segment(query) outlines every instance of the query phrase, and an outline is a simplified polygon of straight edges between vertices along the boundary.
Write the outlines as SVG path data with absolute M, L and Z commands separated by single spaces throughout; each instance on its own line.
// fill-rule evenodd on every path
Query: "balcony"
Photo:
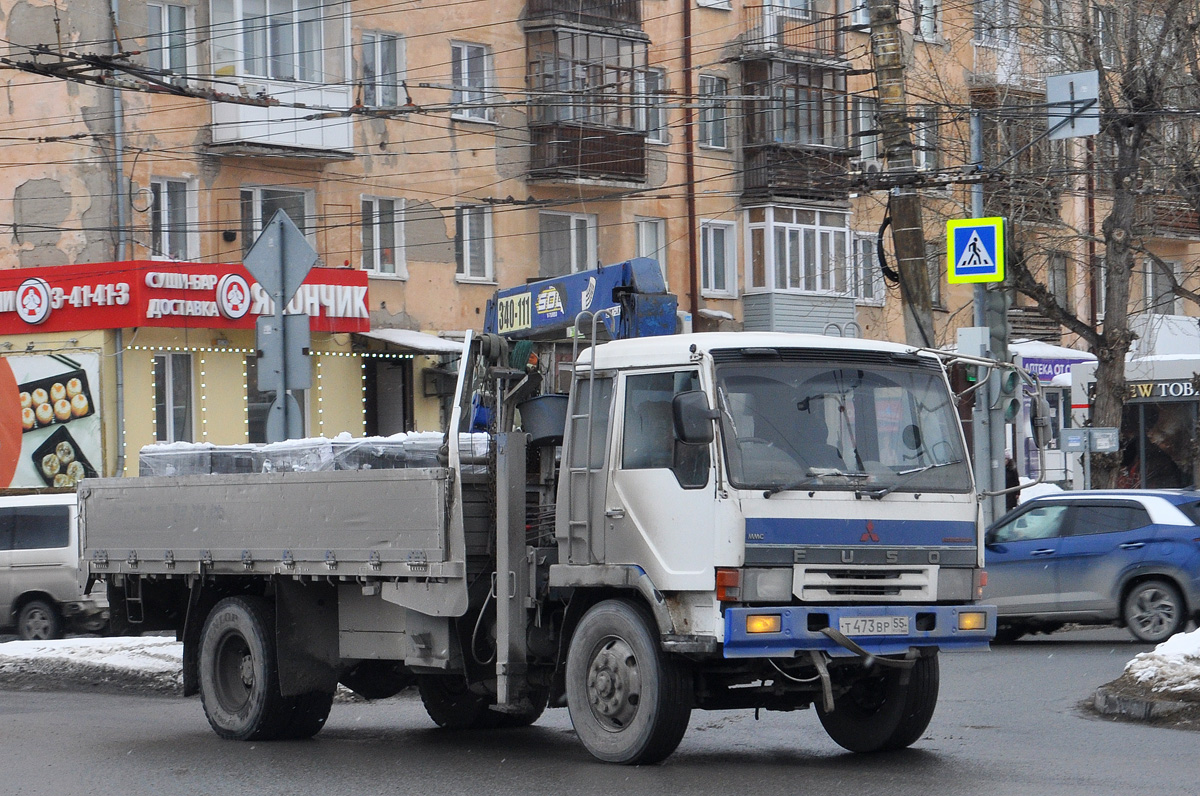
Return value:
M 1200 214 L 1189 204 L 1182 200 L 1165 197 L 1149 197 L 1139 201 L 1135 214 L 1136 225 L 1147 234 L 1152 236 L 1192 238 L 1200 238 Z
M 646 175 L 646 133 L 575 123 L 560 123 L 530 124 L 531 152 L 530 178 L 537 180 L 561 180 L 592 179 L 643 182 Z
M 526 11 L 526 18 L 530 21 L 550 21 L 562 24 L 587 25 L 608 28 L 642 29 L 641 0 L 529 0 Z
M 261 79 L 251 82 L 252 78 L 243 84 L 248 96 L 265 96 L 278 101 L 281 105 L 253 105 L 213 102 L 212 140 L 215 148 L 236 153 L 244 149 L 245 154 L 256 154 L 268 149 L 306 150 L 318 156 L 324 153 L 338 157 L 348 156 L 353 150 L 353 128 L 351 118 L 313 119 L 304 118 L 319 113 L 321 108 L 347 108 L 354 104 L 349 84 L 315 84 Z M 309 107 L 295 108 L 292 104 L 301 104 Z
M 754 58 L 766 55 L 824 60 L 844 59 L 844 28 L 846 24 L 844 16 L 831 11 L 819 10 L 820 3 L 802 3 L 797 0 L 783 0 L 777 3 L 761 3 L 743 7 L 742 45 L 744 57 Z
M 984 183 L 984 199 L 985 215 L 1000 216 L 1019 222 L 1038 224 L 1056 224 L 1061 220 L 1060 207 L 1063 187 L 1061 179 L 1049 177 L 1023 177 L 1018 174 L 1011 174 L 1001 183 Z
M 744 146 L 744 194 L 749 198 L 762 198 L 776 196 L 815 200 L 849 200 L 848 172 L 850 159 L 848 150 L 835 150 L 783 144 L 748 145 Z

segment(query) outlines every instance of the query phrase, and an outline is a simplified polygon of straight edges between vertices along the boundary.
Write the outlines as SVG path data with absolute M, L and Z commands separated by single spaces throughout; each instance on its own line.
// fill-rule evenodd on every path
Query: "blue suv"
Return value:
M 1184 629 L 1189 619 L 1200 615 L 1200 492 L 1165 490 L 1100 490 L 1057 493 L 1035 498 L 1002 517 L 987 531 L 985 561 L 987 573 L 984 601 L 998 607 L 997 641 L 1010 641 L 1031 632 L 1052 632 L 1067 623 L 1125 625 L 1138 640 L 1155 644 Z

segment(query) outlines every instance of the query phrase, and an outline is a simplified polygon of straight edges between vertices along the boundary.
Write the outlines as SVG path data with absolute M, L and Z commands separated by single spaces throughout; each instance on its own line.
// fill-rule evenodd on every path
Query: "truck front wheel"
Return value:
M 848 750 L 861 753 L 901 749 L 911 745 L 924 733 L 934 713 L 939 689 L 939 668 L 936 655 L 918 658 L 909 673 L 907 685 L 903 684 L 903 671 L 889 667 L 877 675 L 861 678 L 846 692 L 835 699 L 833 711 L 828 713 L 818 708 L 819 719 L 831 739 Z
M 686 732 L 692 705 L 691 673 L 678 661 L 660 650 L 653 620 L 641 606 L 622 600 L 605 600 L 587 611 L 573 633 L 569 648 L 566 669 L 566 689 L 569 712 L 577 735 L 591 754 L 602 761 L 626 764 L 644 764 L 662 761 L 675 750 Z
M 222 599 L 211 611 L 202 630 L 199 668 L 201 701 L 210 725 L 220 737 L 233 740 L 273 740 L 287 735 L 295 713 L 295 700 L 280 695 L 276 655 L 274 607 L 263 598 L 246 596 Z

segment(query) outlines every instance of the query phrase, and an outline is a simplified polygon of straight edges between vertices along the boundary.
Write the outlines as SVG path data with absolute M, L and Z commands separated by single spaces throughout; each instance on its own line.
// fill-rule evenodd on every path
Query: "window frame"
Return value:
M 196 442 L 196 405 L 194 363 L 191 353 L 184 353 L 163 351 L 152 356 L 152 366 L 154 381 L 155 441 L 160 442 Z M 175 427 L 180 409 L 177 405 L 176 382 L 178 375 L 187 374 L 186 395 L 186 405 L 182 407 L 182 414 L 185 419 L 186 428 L 181 432 Z
M 147 246 L 152 260 L 176 261 L 189 261 L 195 259 L 197 247 L 196 242 L 198 215 L 195 186 L 192 180 L 163 177 L 151 177 L 150 184 L 151 202 L 148 210 L 150 226 L 150 239 Z M 172 191 L 172 186 L 182 186 L 182 221 L 171 217 L 176 208 L 171 196 L 179 196 Z M 174 257 L 172 241 L 177 238 L 182 245 L 180 257 Z
M 736 298 L 738 294 L 737 267 L 737 250 L 736 241 L 737 225 L 735 221 L 726 221 L 715 219 L 701 219 L 699 226 L 701 261 L 701 294 L 706 297 L 721 298 Z M 723 230 L 725 273 L 723 287 L 715 286 L 715 274 L 711 254 L 714 249 L 713 233 L 718 229 Z
M 882 157 L 881 137 L 878 127 L 877 117 L 878 111 L 878 103 L 875 97 L 853 96 L 851 103 L 851 128 L 854 141 L 854 147 L 860 151 L 859 161 L 878 160 Z
M 545 276 L 576 273 L 596 267 L 599 259 L 598 250 L 598 218 L 597 214 L 544 210 L 538 212 L 539 224 L 539 274 Z M 543 236 L 546 232 L 542 227 L 542 219 L 548 216 L 564 217 L 569 219 L 570 250 L 570 268 L 563 273 L 556 269 L 548 270 Z M 579 234 L 581 221 L 584 226 L 585 240 L 581 243 L 585 249 L 583 262 L 577 262 L 580 252 Z
M 667 70 L 659 67 L 649 67 L 639 74 L 643 99 L 639 127 L 645 132 L 647 144 L 669 144 L 669 137 L 667 118 L 667 109 L 662 100 L 666 95 Z
M 937 171 L 940 167 L 940 114 L 937 106 L 928 104 L 913 105 L 909 113 L 914 119 L 912 130 L 912 155 L 913 167 L 918 171 Z
M 664 284 L 667 284 L 667 263 L 666 256 L 667 250 L 666 225 L 666 219 L 657 217 L 643 217 L 639 216 L 634 218 L 636 235 L 635 246 L 636 256 L 649 258 L 657 261 L 663 276 Z M 656 229 L 657 244 L 652 251 L 645 238 L 644 231 L 651 228 Z
M 918 39 L 929 41 L 936 41 L 940 39 L 941 29 L 941 0 L 913 0 L 913 36 Z
M 494 114 L 488 98 L 492 84 L 492 56 L 491 49 L 488 45 L 472 42 L 454 40 L 450 42 L 451 50 L 451 104 L 456 107 L 451 111 L 450 118 L 456 120 L 489 123 L 494 123 Z M 470 68 L 473 61 L 471 51 L 478 50 L 479 70 L 482 74 L 478 76 L 478 86 L 473 86 L 469 81 L 477 79 Z M 478 100 L 469 99 L 469 94 L 478 94 Z
M 193 10 L 188 6 L 178 4 L 157 2 L 147 4 L 147 34 L 146 39 L 147 63 L 153 69 L 162 70 L 181 77 L 188 74 L 189 67 L 195 60 L 188 34 L 193 24 Z M 177 56 L 182 59 L 182 63 L 177 63 Z
M 361 267 L 373 277 L 399 279 L 403 280 L 408 278 L 405 247 L 404 224 L 405 201 L 403 198 L 365 194 L 360 197 L 361 250 L 362 254 Z M 392 202 L 392 257 L 391 270 L 384 269 L 381 261 L 383 224 L 381 216 L 383 202 Z M 368 206 L 370 206 L 370 224 L 368 228 Z
M 401 93 L 405 70 L 405 43 L 402 35 L 383 31 L 369 30 L 363 32 L 360 47 L 360 63 L 363 89 L 362 100 L 364 106 L 378 108 L 398 107 L 404 100 Z M 393 50 L 391 54 L 395 69 L 392 80 L 386 79 L 386 75 L 381 72 L 382 65 L 386 63 L 386 51 L 389 47 Z M 376 66 L 374 74 L 368 79 L 368 53 L 370 53 L 370 62 Z M 392 103 L 386 102 L 390 98 Z
M 875 256 L 879 238 L 878 234 L 851 230 L 851 242 L 850 262 L 852 289 L 856 304 L 871 306 L 884 306 L 886 299 L 886 287 L 882 270 L 876 267 Z M 869 281 L 872 295 L 867 296 L 864 287 Z M 869 253 L 870 263 L 865 262 Z
M 751 280 L 747 286 L 748 292 L 780 292 L 801 295 L 831 295 L 840 296 L 853 294 L 852 280 L 854 276 L 851 245 L 852 231 L 849 226 L 849 213 L 812 207 L 767 205 L 747 209 L 747 222 Z M 755 274 L 754 233 L 761 232 L 763 284 L 758 284 Z M 843 224 L 836 226 L 822 223 L 827 216 L 839 216 Z M 784 243 L 783 264 L 776 261 L 780 255 L 777 244 L 782 233 Z M 837 235 L 842 235 L 842 250 L 839 257 L 835 247 Z M 785 271 L 785 284 L 779 285 L 780 267 Z M 796 253 L 794 264 L 788 257 L 794 244 Z M 826 247 L 832 252 L 833 261 L 827 263 Z M 832 285 L 825 286 L 826 275 L 832 276 Z M 762 220 L 752 220 L 758 211 L 762 211 Z M 812 221 L 800 220 L 809 213 Z M 796 277 L 796 284 L 791 283 L 793 269 Z M 811 249 L 812 263 L 805 257 Z M 836 289 L 840 278 L 843 289 Z
M 493 242 L 491 208 L 486 205 L 463 203 L 455 206 L 455 229 L 456 281 L 467 283 L 494 283 Z M 475 237 L 470 235 L 471 219 L 477 217 L 482 220 L 482 274 L 473 274 L 473 260 L 470 255 Z
M 1143 296 L 1145 311 L 1149 313 L 1160 315 L 1175 315 L 1179 314 L 1180 297 L 1169 291 L 1170 284 L 1164 275 L 1162 275 L 1158 265 L 1153 259 L 1146 256 L 1143 260 Z M 1182 273 L 1182 262 L 1177 260 L 1168 260 L 1164 258 L 1163 261 L 1170 266 L 1177 282 L 1181 281 Z M 1166 296 L 1170 295 L 1169 301 L 1158 302 L 1160 296 Z M 1160 288 L 1167 289 L 1160 292 Z
M 719 75 L 701 74 L 698 80 L 698 99 L 699 111 L 697 115 L 697 147 L 724 150 L 729 150 L 728 117 L 728 78 Z
M 311 189 L 298 189 L 278 187 L 269 185 L 243 185 L 239 190 L 240 210 L 240 227 L 242 238 L 243 252 L 247 252 L 261 233 L 263 224 L 271 219 L 263 217 L 262 206 L 264 192 L 273 192 L 279 194 L 291 194 L 301 197 L 304 203 L 304 218 L 292 220 L 309 241 L 313 242 L 315 222 L 313 211 L 314 193 Z M 253 209 L 252 214 L 248 217 L 245 211 L 248 205 Z

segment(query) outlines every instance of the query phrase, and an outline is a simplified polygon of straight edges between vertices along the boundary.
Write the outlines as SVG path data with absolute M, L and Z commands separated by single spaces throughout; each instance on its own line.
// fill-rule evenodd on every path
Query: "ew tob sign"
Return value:
M 269 295 L 240 264 L 217 265 L 147 261 L 127 261 L 29 269 L 16 269 L 0 272 L 0 334 L 25 334 L 34 331 L 67 331 L 144 326 L 227 329 L 254 328 L 256 317 L 274 315 L 274 303 Z M 366 272 L 354 269 L 313 268 L 285 308 L 285 314 L 309 314 L 312 332 L 353 332 L 370 330 Z

